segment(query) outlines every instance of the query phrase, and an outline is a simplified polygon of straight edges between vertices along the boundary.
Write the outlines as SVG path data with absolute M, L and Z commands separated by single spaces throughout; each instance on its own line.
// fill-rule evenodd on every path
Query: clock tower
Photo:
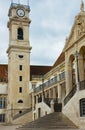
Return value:
M 9 16 L 9 20 L 7 25 L 9 29 L 9 43 L 7 51 L 8 55 L 8 98 L 7 115 L 7 120 L 8 122 L 12 122 L 12 119 L 17 115 L 22 113 L 27 110 L 31 107 L 29 101 L 29 90 L 30 72 L 30 51 L 31 49 L 29 39 L 29 27 L 31 20 L 30 22 L 29 15 L 30 9 L 29 5 L 24 5 L 15 3 L 11 3 L 11 4 L 8 15 Z

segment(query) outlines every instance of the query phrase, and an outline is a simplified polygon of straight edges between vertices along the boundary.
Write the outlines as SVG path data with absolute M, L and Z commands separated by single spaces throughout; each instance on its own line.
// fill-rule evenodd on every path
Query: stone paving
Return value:
M 47 129 L 43 128 L 26 128 L 23 130 L 85 130 L 85 129 L 49 129 L 45 128 Z M 0 126 L 0 130 L 19 130 L 17 128 L 20 126 L 13 125 L 11 126 Z
M 16 128 L 20 127 L 15 125 L 7 126 L 2 126 L 1 124 L 0 129 L 1 130 L 16 130 Z
M 26 128 L 22 130 L 85 130 L 85 129 L 49 129 L 45 128 L 47 129 L 43 128 Z M 18 130 L 19 126 L 17 125 L 13 125 L 9 126 L 11 125 L 7 126 L 2 126 L 1 124 L 0 129 L 1 130 Z

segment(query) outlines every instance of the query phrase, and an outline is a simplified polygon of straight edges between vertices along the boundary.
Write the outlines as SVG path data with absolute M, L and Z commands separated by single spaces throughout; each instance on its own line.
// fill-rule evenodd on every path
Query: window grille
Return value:
M 84 98 L 80 100 L 80 116 L 85 116 L 85 98 Z
M 5 114 L 0 114 L 0 122 L 5 122 Z

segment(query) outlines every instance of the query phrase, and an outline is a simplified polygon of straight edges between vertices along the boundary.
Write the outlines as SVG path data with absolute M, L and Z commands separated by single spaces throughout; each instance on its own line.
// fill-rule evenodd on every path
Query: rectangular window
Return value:
M 19 68 L 20 71 L 22 71 L 22 65 L 20 65 Z
M 62 80 L 65 78 L 65 72 L 63 72 L 59 74 L 59 79 Z
M 83 116 L 85 117 L 85 98 L 84 98 L 80 100 L 80 116 L 84 117 Z
M 19 76 L 19 81 L 22 81 L 22 76 Z
M 22 93 L 22 87 L 19 87 L 19 93 Z
M 0 109 L 2 109 L 6 108 L 6 99 L 7 98 L 3 97 L 1 98 L 0 99 Z

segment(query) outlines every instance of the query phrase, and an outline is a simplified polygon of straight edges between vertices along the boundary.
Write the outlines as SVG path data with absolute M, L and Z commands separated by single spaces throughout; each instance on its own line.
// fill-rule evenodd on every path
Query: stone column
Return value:
M 43 92 L 45 93 L 45 98 L 47 98 L 47 91 Z
M 50 104 L 51 106 L 51 111 L 53 114 L 54 110 L 54 101 L 52 99 Z
M 75 53 L 75 75 L 76 79 L 77 91 L 79 91 L 79 84 L 80 80 L 79 73 L 79 68 L 78 64 L 79 66 L 78 61 L 78 57 L 79 55 L 77 51 Z
M 51 96 L 51 89 L 49 89 L 49 98 L 53 98 Z
M 33 91 L 32 93 L 32 107 L 33 111 L 35 107 L 35 97 Z
M 42 92 L 42 103 L 44 100 L 44 96 Z M 44 92 L 44 94 L 45 94 L 45 93 Z
M 3 96 L 2 98 L 2 102 L 1 100 L 2 104 L 1 103 L 2 107 L 3 109 Z
M 38 95 L 36 95 L 36 105 L 38 102 Z
M 72 89 L 72 68 L 71 61 L 66 62 L 68 61 L 66 61 L 65 67 L 66 75 L 66 95 L 70 94 L 69 93 Z
M 58 103 L 61 103 L 61 98 L 62 92 L 61 94 L 62 90 L 61 92 L 61 86 L 62 85 L 58 84 Z
M 81 54 L 79 54 L 78 62 L 79 64 L 79 73 L 80 81 L 83 81 L 84 79 L 84 64 L 83 55 Z
M 47 98 L 49 98 L 49 90 L 47 90 Z
M 56 90 L 54 86 L 53 91 L 53 98 L 56 98 Z

